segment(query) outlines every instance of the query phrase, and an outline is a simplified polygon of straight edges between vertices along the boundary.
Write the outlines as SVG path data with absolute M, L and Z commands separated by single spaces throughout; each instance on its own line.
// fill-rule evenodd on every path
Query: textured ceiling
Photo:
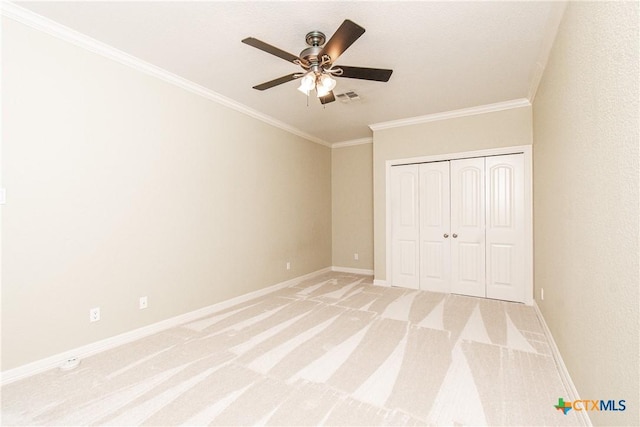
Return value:
M 383 2 L 371 1 L 291 2 L 271 1 L 249 2 L 110 2 L 20 2 L 16 4 L 203 86 L 326 142 L 340 142 L 371 136 L 370 124 L 430 114 L 527 97 L 544 49 L 556 2 Z M 365 28 L 366 32 L 336 62 L 343 65 L 394 69 L 390 81 L 386 83 L 341 78 L 333 92 L 337 94 L 352 90 L 360 95 L 361 100 L 346 104 L 337 101 L 322 107 L 316 98 L 307 98 L 297 90 L 297 82 L 290 82 L 262 92 L 252 89 L 254 85 L 298 71 L 297 66 L 241 43 L 241 39 L 252 36 L 296 55 L 306 47 L 304 37 L 310 30 L 320 30 L 330 37 L 344 19 L 350 19 Z

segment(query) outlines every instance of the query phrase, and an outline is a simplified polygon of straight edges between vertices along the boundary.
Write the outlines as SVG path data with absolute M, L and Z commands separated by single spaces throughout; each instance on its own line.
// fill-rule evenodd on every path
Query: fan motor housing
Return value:
M 322 46 L 313 46 L 303 50 L 300 54 L 300 57 L 306 60 L 311 63 L 316 62 L 318 62 L 318 56 L 322 50 Z
M 321 32 L 316 30 L 308 33 L 305 38 L 306 43 L 311 47 L 305 49 L 301 52 L 299 56 L 307 61 L 312 64 L 317 64 L 319 61 L 318 55 L 319 55 L 326 40 L 326 36 Z

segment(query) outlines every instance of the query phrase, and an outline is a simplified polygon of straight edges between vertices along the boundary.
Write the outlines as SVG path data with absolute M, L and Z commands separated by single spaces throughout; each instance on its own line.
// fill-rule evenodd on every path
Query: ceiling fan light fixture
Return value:
M 317 97 L 319 98 L 325 96 L 329 94 L 330 90 L 325 87 L 321 85 L 319 85 L 316 87 Z
M 333 89 L 337 86 L 334 77 L 343 77 L 355 79 L 387 82 L 394 70 L 334 65 L 339 56 L 347 49 L 365 32 L 364 28 L 346 18 L 327 43 L 325 36 L 321 31 L 313 31 L 308 33 L 305 40 L 309 47 L 305 49 L 297 56 L 255 38 L 249 37 L 242 40 L 243 43 L 285 60 L 302 68 L 303 72 L 293 73 L 252 87 L 261 91 L 295 80 L 301 80 L 298 90 L 308 96 L 315 89 L 322 105 L 336 101 Z
M 309 72 L 300 78 L 300 85 L 297 89 L 308 96 L 309 92 L 315 88 L 315 84 L 316 78 L 315 74 L 313 72 Z
M 322 74 L 319 79 L 319 82 L 322 87 L 327 89 L 329 91 L 333 90 L 335 88 L 336 84 L 336 80 L 332 78 L 329 74 Z
M 323 97 L 327 95 L 334 89 L 336 85 L 336 81 L 328 74 L 323 73 L 318 77 L 316 89 L 318 97 Z

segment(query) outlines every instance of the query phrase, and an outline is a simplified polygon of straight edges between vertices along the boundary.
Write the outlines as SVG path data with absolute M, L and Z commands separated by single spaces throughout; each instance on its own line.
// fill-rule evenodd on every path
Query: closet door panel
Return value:
M 450 196 L 449 161 L 442 162 L 426 163 L 419 166 L 420 253 L 420 288 L 424 290 L 450 293 Z
M 391 232 L 392 244 L 392 285 L 411 288 L 419 288 L 419 191 L 419 165 L 392 166 L 390 173 L 391 187 L 391 216 L 392 228 Z
M 484 157 L 451 161 L 451 285 L 451 292 L 473 296 L 486 297 L 485 259 L 485 196 Z
M 487 297 L 512 301 L 524 302 L 524 156 L 520 154 L 499 156 L 486 158 L 486 185 L 487 225 L 486 229 L 487 251 Z

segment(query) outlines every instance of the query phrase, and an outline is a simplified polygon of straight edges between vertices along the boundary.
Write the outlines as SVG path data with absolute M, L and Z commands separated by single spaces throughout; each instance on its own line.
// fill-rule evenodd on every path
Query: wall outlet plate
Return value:
M 101 317 L 100 312 L 100 307 L 90 308 L 89 318 L 90 322 L 95 322 L 99 321 Z
M 77 357 L 72 357 L 68 359 L 59 367 L 63 371 L 68 371 L 76 368 L 80 363 L 80 359 Z
M 146 309 L 148 305 L 147 295 L 139 298 L 139 309 Z

